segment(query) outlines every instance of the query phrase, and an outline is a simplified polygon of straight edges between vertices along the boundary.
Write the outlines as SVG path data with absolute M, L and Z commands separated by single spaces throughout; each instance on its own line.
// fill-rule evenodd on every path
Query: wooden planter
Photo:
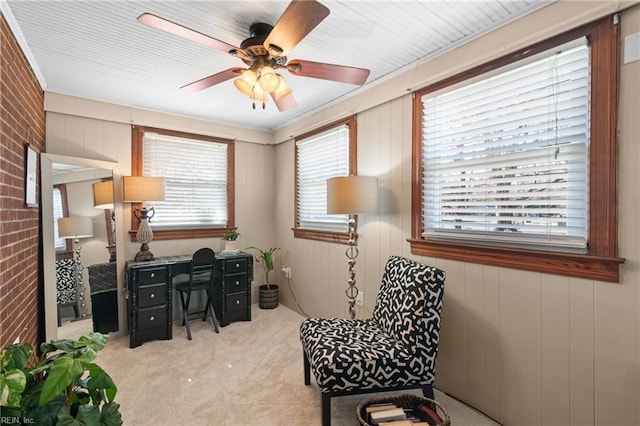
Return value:
M 279 303 L 279 286 L 271 284 L 269 287 L 265 284 L 259 286 L 259 307 L 262 309 L 273 309 L 277 307 Z

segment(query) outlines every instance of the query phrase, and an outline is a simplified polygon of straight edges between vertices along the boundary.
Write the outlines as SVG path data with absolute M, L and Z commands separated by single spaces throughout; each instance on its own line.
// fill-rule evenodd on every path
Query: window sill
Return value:
M 339 233 L 323 231 L 307 230 L 293 228 L 294 238 L 298 238 L 305 239 L 328 242 L 342 244 L 347 244 L 349 240 L 349 234 L 345 232 L 346 233 Z
M 183 239 L 221 237 L 230 229 L 227 228 L 202 228 L 198 229 L 182 229 L 160 230 L 153 229 L 153 241 L 164 240 L 172 240 Z M 130 230 L 129 233 L 131 241 L 137 242 L 136 236 L 137 230 Z
M 625 261 L 621 258 L 603 257 L 588 255 L 498 248 L 479 245 L 427 241 L 419 239 L 408 239 L 412 254 L 504 267 L 574 277 L 611 282 L 619 282 L 619 266 Z

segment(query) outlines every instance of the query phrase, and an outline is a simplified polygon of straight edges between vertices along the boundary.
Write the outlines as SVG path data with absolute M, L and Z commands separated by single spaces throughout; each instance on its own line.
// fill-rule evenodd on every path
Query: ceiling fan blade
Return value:
M 275 45 L 282 51 L 281 55 L 286 55 L 308 34 L 323 20 L 328 16 L 330 12 L 328 8 L 316 1 L 300 0 L 293 0 L 286 9 L 265 40 L 263 44 L 268 51 L 272 51 L 269 46 Z
M 370 73 L 368 69 L 324 63 L 301 60 L 290 60 L 287 66 L 288 71 L 294 75 L 335 81 L 357 85 L 361 85 L 365 83 Z
M 232 68 L 209 76 L 186 85 L 181 87 L 181 89 L 194 92 L 202 90 L 225 81 L 238 76 L 239 72 L 243 68 Z
M 273 92 L 270 92 L 271 96 L 279 111 L 284 111 L 295 108 L 298 105 L 291 93 L 277 100 Z
M 137 21 L 145 25 L 173 34 L 195 42 L 227 53 L 231 50 L 237 49 L 236 47 L 189 28 L 149 13 L 144 13 L 137 17 Z

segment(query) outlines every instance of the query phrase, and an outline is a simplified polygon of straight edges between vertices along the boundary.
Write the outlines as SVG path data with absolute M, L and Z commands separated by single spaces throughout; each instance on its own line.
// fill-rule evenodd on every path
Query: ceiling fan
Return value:
M 256 101 L 261 102 L 264 110 L 268 93 L 280 112 L 297 106 L 291 90 L 277 70 L 285 69 L 293 75 L 322 79 L 358 85 L 365 84 L 371 70 L 360 68 L 295 59 L 288 62 L 286 55 L 330 13 L 329 9 L 315 0 L 293 0 L 274 26 L 264 23 L 255 23 L 250 26 L 250 37 L 242 41 L 239 48 L 199 32 L 150 13 L 143 13 L 136 19 L 142 24 L 171 33 L 195 42 L 230 54 L 242 60 L 249 68 L 231 68 L 180 87 L 190 91 L 199 91 L 235 77 L 234 84 L 239 91 L 251 98 L 254 110 Z

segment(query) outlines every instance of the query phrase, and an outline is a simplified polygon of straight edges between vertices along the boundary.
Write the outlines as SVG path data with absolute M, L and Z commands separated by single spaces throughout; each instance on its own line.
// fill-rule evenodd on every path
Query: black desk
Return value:
M 126 281 L 129 331 L 131 348 L 139 346 L 146 341 L 159 339 L 164 340 L 172 339 L 173 297 L 172 279 L 177 275 L 190 272 L 191 255 L 159 257 L 151 261 L 128 261 L 126 265 Z M 214 307 L 221 326 L 225 326 L 234 321 L 251 321 L 251 283 L 253 276 L 253 256 L 242 252 L 233 255 L 216 255 L 214 298 Z

